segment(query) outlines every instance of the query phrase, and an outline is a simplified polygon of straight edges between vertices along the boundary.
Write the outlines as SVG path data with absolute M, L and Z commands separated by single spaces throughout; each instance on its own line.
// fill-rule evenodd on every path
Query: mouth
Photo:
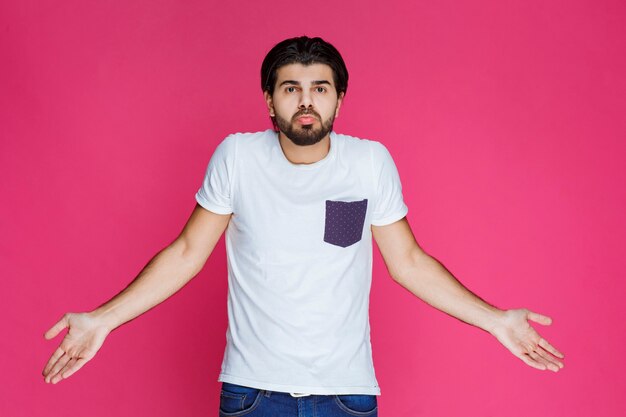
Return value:
M 314 116 L 310 115 L 304 115 L 297 118 L 297 119 L 300 124 L 310 124 L 314 123 L 317 119 Z

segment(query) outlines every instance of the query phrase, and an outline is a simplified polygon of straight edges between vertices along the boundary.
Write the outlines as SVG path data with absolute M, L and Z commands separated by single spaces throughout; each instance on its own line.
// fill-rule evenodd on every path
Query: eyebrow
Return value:
M 298 81 L 294 80 L 286 80 L 282 82 L 281 82 L 279 86 L 280 87 L 286 84 L 300 85 L 302 84 Z M 330 86 L 331 85 L 329 81 L 325 80 L 316 80 L 311 82 L 314 85 L 319 85 L 326 84 Z

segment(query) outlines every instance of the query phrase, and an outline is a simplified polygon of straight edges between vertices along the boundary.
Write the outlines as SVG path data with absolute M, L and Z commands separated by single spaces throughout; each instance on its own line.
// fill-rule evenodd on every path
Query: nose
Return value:
M 299 108 L 303 109 L 304 108 L 308 108 L 312 106 L 312 99 L 310 93 L 307 91 L 303 91 L 301 95 L 300 96 L 299 104 Z

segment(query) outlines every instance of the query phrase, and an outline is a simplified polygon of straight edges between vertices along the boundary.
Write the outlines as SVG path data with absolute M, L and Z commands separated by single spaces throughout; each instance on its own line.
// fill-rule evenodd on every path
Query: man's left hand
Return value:
M 496 338 L 517 357 L 530 366 L 542 370 L 549 369 L 556 372 L 564 366 L 563 362 L 558 358 L 563 359 L 564 355 L 556 349 L 536 332 L 534 328 L 529 324 L 529 320 L 545 325 L 549 325 L 553 322 L 550 317 L 533 312 L 523 308 L 521 309 L 513 309 L 505 311 L 498 323 L 490 332 Z

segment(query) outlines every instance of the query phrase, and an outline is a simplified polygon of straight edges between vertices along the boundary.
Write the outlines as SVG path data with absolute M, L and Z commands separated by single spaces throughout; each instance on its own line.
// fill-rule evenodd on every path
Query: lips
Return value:
M 301 123 L 306 124 L 313 123 L 316 119 L 312 117 L 308 116 L 305 116 L 298 118 L 298 120 Z
M 314 122 L 317 120 L 316 117 L 310 114 L 306 114 L 297 118 L 298 121 L 302 124 L 309 124 Z

